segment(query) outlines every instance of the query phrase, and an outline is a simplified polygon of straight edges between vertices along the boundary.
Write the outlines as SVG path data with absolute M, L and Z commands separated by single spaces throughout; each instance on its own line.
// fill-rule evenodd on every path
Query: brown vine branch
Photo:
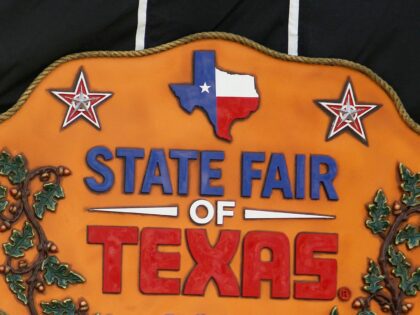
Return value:
M 28 285 L 27 300 L 28 300 L 27 305 L 31 315 L 38 315 L 34 298 L 34 292 L 39 281 L 39 276 L 41 269 L 42 262 L 48 257 L 48 241 L 45 233 L 37 218 L 35 216 L 32 208 L 29 203 L 30 192 L 29 187 L 31 181 L 36 177 L 44 173 L 53 173 L 55 176 L 55 181 L 58 185 L 60 182 L 60 175 L 57 167 L 48 166 L 38 168 L 30 172 L 23 183 L 17 187 L 21 193 L 21 201 L 23 212 L 34 229 L 38 239 L 38 254 L 34 261 L 30 265 L 23 269 L 14 270 L 11 264 L 11 258 L 8 257 L 6 264 L 11 270 L 18 274 L 23 274 L 32 273 L 27 281 Z M 18 218 L 16 218 L 16 222 Z
M 387 263 L 387 252 L 389 247 L 393 242 L 398 232 L 400 227 L 403 222 L 407 221 L 410 216 L 416 213 L 420 213 L 420 206 L 413 207 L 409 207 L 403 206 L 400 215 L 399 213 L 390 228 L 390 229 L 383 242 L 380 249 L 380 254 L 378 260 L 380 268 L 384 277 L 385 288 L 387 289 L 391 296 L 392 301 L 389 305 L 391 309 L 392 315 L 398 315 L 402 313 L 402 308 L 405 296 L 404 292 L 398 289 L 398 285 L 392 280 L 390 267 Z
M 59 167 L 47 166 L 38 168 L 29 172 L 26 176 L 25 180 L 20 184 L 11 188 L 11 194 L 16 199 L 16 203 L 10 206 L 9 211 L 12 215 L 10 218 L 2 213 L 0 215 L 0 219 L 3 223 L 7 224 L 6 228 L 8 229 L 20 219 L 24 213 L 27 220 L 30 224 L 35 232 L 35 236 L 38 241 L 37 248 L 37 254 L 31 263 L 27 264 L 26 260 L 20 260 L 17 269 L 13 265 L 13 258 L 7 254 L 5 264 L 2 268 L 2 272 L 6 273 L 10 272 L 19 275 L 29 275 L 26 281 L 28 285 L 26 293 L 27 302 L 27 306 L 31 315 L 39 315 L 35 303 L 35 290 L 43 291 L 42 278 L 41 274 L 42 270 L 42 265 L 44 261 L 48 256 L 50 252 L 54 252 L 58 249 L 53 243 L 49 241 L 38 219 L 35 215 L 34 210 L 30 203 L 29 199 L 31 195 L 30 190 L 30 185 L 33 179 L 39 177 L 42 182 L 48 181 L 60 186 L 61 177 L 70 175 L 70 171 L 62 166 Z M 75 312 L 78 315 L 87 315 L 88 305 L 85 300 L 81 300 Z M 53 174 L 54 179 L 50 180 Z

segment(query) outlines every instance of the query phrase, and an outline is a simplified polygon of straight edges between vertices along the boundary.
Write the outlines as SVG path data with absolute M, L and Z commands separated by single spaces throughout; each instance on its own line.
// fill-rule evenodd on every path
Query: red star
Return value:
M 349 79 L 345 85 L 342 94 L 341 100 L 318 100 L 315 102 L 319 105 L 334 117 L 334 118 L 327 136 L 327 140 L 329 140 L 347 129 L 351 130 L 363 143 L 367 144 L 367 139 L 361 118 L 371 112 L 379 108 L 381 105 L 371 104 L 357 104 L 356 96 L 351 82 Z
M 81 70 L 75 81 L 73 91 L 61 91 L 55 90 L 49 91 L 69 107 L 62 126 L 64 128 L 73 122 L 79 117 L 81 116 L 100 130 L 101 127 L 95 110 L 95 107 L 99 105 L 112 96 L 112 93 L 102 92 L 90 92 L 83 70 Z

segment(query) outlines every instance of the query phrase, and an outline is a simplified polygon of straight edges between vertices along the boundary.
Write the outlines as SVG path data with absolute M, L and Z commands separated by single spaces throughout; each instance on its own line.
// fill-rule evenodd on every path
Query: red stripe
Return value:
M 248 97 L 216 97 L 217 105 L 217 135 L 222 138 L 230 141 L 232 138 L 230 132 L 231 127 L 235 120 L 239 119 L 243 119 L 249 117 L 251 113 L 257 110 L 259 105 L 259 97 L 252 98 Z

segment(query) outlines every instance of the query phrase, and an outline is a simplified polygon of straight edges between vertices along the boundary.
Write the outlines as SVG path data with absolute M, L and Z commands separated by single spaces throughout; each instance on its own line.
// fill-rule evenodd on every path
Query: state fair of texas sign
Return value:
M 410 119 L 393 89 L 367 68 L 347 61 L 293 57 L 277 53 L 238 36 L 219 33 L 194 35 L 153 49 L 137 52 L 91 52 L 64 57 L 43 71 L 13 108 L 0 116 L 0 221 L 2 261 L 0 265 L 0 309 L 6 314 L 112 314 L 117 315 L 162 314 L 357 314 L 362 315 L 416 313 L 415 296 L 420 287 L 419 250 L 420 174 L 420 126 Z

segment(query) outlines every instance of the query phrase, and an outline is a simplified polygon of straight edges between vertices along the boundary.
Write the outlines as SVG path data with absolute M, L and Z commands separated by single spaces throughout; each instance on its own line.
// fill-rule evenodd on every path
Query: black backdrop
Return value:
M 19 0 L 0 0 L 0 112 L 4 111 L 15 103 L 19 96 L 42 69 L 60 57 L 70 53 L 93 50 L 134 50 L 135 46 L 139 0 L 112 1 L 108 0 Z M 356 61 L 372 69 L 394 87 L 412 117 L 420 123 L 420 16 L 420 0 L 397 0 L 326 0 L 318 1 L 300 0 L 298 55 L 314 57 L 333 57 Z M 287 53 L 288 37 L 289 0 L 147 0 L 145 47 L 152 47 L 194 33 L 206 31 L 225 31 L 245 36 L 275 50 Z

